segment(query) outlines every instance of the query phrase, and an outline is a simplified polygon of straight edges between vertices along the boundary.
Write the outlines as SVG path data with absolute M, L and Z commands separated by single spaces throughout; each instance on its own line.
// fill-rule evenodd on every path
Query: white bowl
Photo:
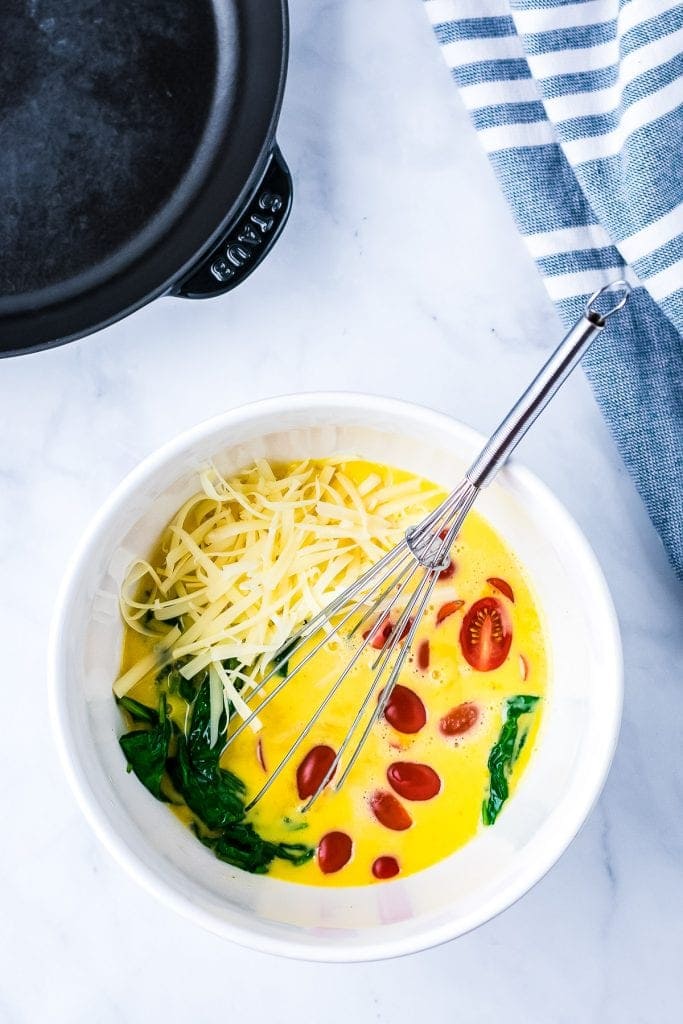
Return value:
M 422 474 L 448 487 L 457 482 L 483 439 L 450 418 L 413 405 L 368 396 L 331 393 L 278 398 L 239 408 L 191 429 L 150 456 L 125 479 L 99 512 L 73 559 L 60 594 L 51 636 L 50 695 L 53 725 L 63 765 L 86 818 L 111 854 L 148 890 L 192 920 L 225 937 L 263 951 L 320 961 L 361 961 L 409 953 L 461 935 L 504 910 L 536 883 L 560 856 L 584 822 L 605 781 L 618 733 L 622 699 L 622 667 L 618 626 L 607 586 L 588 544 L 559 502 L 527 470 L 511 464 L 480 497 L 479 508 L 523 561 L 544 615 L 550 647 L 551 684 L 537 749 L 513 798 L 493 828 L 484 829 L 463 849 L 426 871 L 381 885 L 341 889 L 318 889 L 247 874 L 221 863 L 126 771 L 117 741 L 122 725 L 110 691 L 118 666 L 122 630 L 117 605 L 118 588 L 129 561 L 150 549 L 163 525 L 197 486 L 197 470 L 212 458 L 224 472 L 242 467 L 256 456 L 287 459 L 351 451 Z

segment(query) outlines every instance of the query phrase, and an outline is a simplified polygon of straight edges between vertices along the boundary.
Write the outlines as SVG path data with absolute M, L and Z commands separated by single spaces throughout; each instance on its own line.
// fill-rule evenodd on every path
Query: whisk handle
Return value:
M 582 358 L 611 315 L 623 308 L 628 300 L 631 290 L 626 281 L 620 280 L 611 283 L 596 291 L 587 302 L 583 315 L 571 329 L 488 441 L 465 475 L 473 485 L 479 488 L 486 486 L 492 480 L 542 411 Z M 604 293 L 619 289 L 622 293 L 618 301 L 610 308 L 601 312 L 594 305 Z

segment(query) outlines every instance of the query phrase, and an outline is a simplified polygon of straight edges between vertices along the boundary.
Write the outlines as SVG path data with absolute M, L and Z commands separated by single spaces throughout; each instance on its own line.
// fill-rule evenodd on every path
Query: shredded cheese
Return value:
M 186 501 L 167 528 L 155 557 L 133 563 L 121 589 L 120 602 L 124 622 L 143 635 L 161 637 L 155 648 L 118 679 L 113 689 L 120 698 L 148 673 L 179 659 L 188 659 L 179 669 L 187 680 L 206 668 L 210 677 L 212 735 L 217 728 L 221 702 L 229 702 L 243 719 L 250 712 L 242 694 L 266 673 L 273 657 L 297 630 L 356 580 L 361 573 L 400 540 L 407 525 L 420 519 L 432 505 L 436 492 L 419 489 L 414 480 L 396 484 L 391 469 L 383 476 L 348 455 L 277 468 L 263 460 L 226 480 L 213 464 L 200 473 L 201 491 Z M 226 670 L 222 661 L 235 658 L 242 670 Z

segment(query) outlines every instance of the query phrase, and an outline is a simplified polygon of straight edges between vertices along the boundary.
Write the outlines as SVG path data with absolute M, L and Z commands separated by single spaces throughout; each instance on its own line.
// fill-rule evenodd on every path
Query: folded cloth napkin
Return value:
M 585 369 L 623 457 L 679 576 L 683 579 L 683 4 L 676 0 L 423 0 L 439 43 L 530 252 L 565 325 L 572 325 L 592 291 L 621 276 L 636 288 L 630 302 L 585 358 Z

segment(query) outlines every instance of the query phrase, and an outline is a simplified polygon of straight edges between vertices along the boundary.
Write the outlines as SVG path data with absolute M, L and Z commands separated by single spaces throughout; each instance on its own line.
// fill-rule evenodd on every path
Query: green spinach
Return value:
M 192 704 L 189 725 L 187 731 L 187 749 L 189 760 L 196 771 L 209 776 L 213 775 L 217 767 L 227 731 L 227 717 L 224 710 L 219 720 L 217 741 L 212 748 L 210 740 L 210 723 L 211 719 L 210 696 L 210 684 L 208 676 L 201 685 Z
M 203 762 L 200 769 L 192 760 L 188 743 L 184 736 L 179 736 L 177 755 L 169 764 L 169 773 L 175 788 L 195 815 L 210 829 L 216 830 L 242 820 L 244 816 L 244 807 L 245 787 L 242 781 L 232 773 L 218 766 L 218 755 L 213 769 L 209 769 L 207 760 Z
M 308 823 L 302 820 L 295 820 L 285 816 L 283 819 L 283 823 L 287 830 L 293 832 L 307 829 L 309 827 Z
M 155 725 L 159 720 L 159 715 L 156 710 L 134 699 L 126 696 L 117 699 L 117 704 L 127 712 L 131 719 L 135 722 L 142 722 Z
M 219 829 L 244 818 L 245 787 L 241 780 L 232 773 L 220 767 L 219 762 L 227 729 L 227 718 L 224 711 L 219 722 L 219 741 L 212 747 L 210 741 L 210 687 L 208 676 L 200 687 L 192 706 L 187 736 L 179 735 L 176 756 L 169 764 L 169 773 L 175 787 L 190 808 L 209 829 Z
M 520 694 L 506 699 L 506 718 L 497 741 L 491 749 L 488 760 L 488 767 L 490 775 L 489 793 L 482 805 L 482 818 L 485 825 L 493 825 L 509 794 L 508 779 L 510 772 L 522 749 L 527 737 L 527 729 L 519 738 L 519 717 L 532 711 L 540 698 L 536 696 Z
M 180 670 L 188 659 L 181 659 L 172 663 L 157 676 L 157 683 L 161 688 L 165 687 L 169 694 L 179 694 L 188 704 L 192 704 L 198 688 L 207 676 L 206 670 L 191 680 L 185 679 Z
M 296 865 L 303 864 L 313 856 L 313 849 L 303 844 L 295 843 L 273 843 L 263 839 L 256 831 L 251 823 L 243 822 L 231 825 L 224 829 L 218 837 L 206 836 L 196 830 L 201 841 L 210 848 L 219 859 L 249 872 L 261 874 L 266 873 L 275 857 L 287 860 Z
M 149 728 L 136 729 L 121 736 L 119 742 L 129 766 L 141 782 L 157 799 L 166 800 L 161 788 L 167 761 L 172 733 L 172 724 L 167 715 L 166 698 L 162 693 L 160 700 L 157 721 Z
M 130 698 L 124 698 L 119 702 L 142 727 L 122 737 L 120 742 L 131 768 L 157 799 L 167 800 L 162 787 L 164 778 L 195 816 L 194 831 L 204 844 L 212 849 L 219 859 L 250 872 L 266 873 L 275 856 L 300 865 L 313 856 L 314 848 L 298 843 L 273 843 L 260 836 L 251 823 L 245 821 L 246 786 L 231 772 L 220 767 L 220 757 L 225 745 L 228 721 L 225 711 L 220 717 L 217 743 L 210 745 L 210 687 L 208 673 L 204 673 L 196 691 L 192 686 L 192 699 L 189 703 L 189 723 L 185 734 L 174 730 L 167 714 L 166 698 L 163 689 L 158 713 Z M 159 677 L 159 686 L 182 694 L 177 667 Z

